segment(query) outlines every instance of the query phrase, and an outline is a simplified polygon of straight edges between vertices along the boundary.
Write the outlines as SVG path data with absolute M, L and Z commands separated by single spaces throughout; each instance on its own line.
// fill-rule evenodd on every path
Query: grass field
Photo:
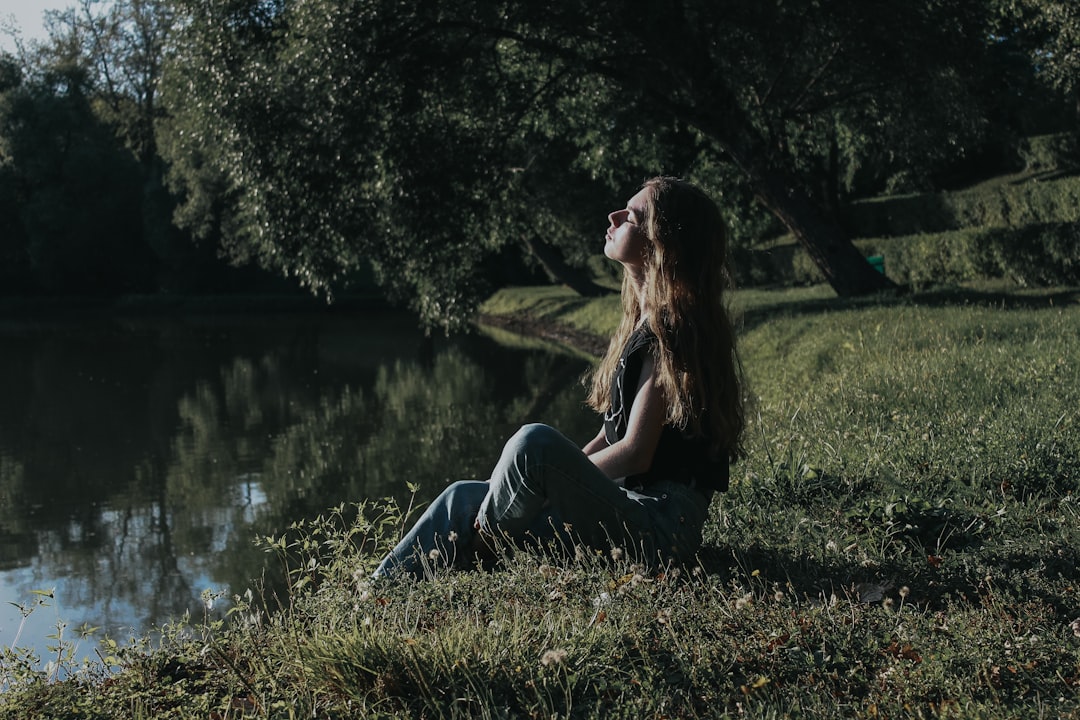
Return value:
M 293 569 L 293 589 L 269 617 L 241 597 L 229 622 L 209 627 L 177 625 L 153 653 L 116 649 L 114 671 L 85 671 L 69 682 L 52 684 L 26 677 L 12 652 L 5 657 L 0 714 L 10 718 L 245 717 L 617 717 L 636 718 L 733 717 L 941 717 L 984 718 L 1080 717 L 1080 432 L 1080 294 L 1074 290 L 1012 292 L 986 286 L 844 303 L 822 288 L 742 292 L 734 303 L 741 317 L 741 356 L 753 400 L 746 460 L 735 466 L 732 490 L 715 500 L 700 563 L 663 573 L 646 572 L 623 559 L 590 554 L 558 562 L 519 552 L 492 573 L 449 573 L 428 584 L 367 584 L 371 558 L 356 548 L 391 543 L 401 520 L 394 508 L 368 507 L 358 519 L 348 507 L 264 543 Z M 582 304 L 554 290 L 518 290 L 493 298 L 484 311 L 534 313 L 599 334 L 611 330 L 616 303 Z

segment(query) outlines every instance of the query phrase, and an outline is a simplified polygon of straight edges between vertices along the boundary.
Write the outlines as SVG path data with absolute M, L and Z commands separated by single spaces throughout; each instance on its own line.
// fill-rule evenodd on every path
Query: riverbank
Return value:
M 732 489 L 713 503 L 700 562 L 665 573 L 642 572 L 618 552 L 564 559 L 507 553 L 502 568 L 490 573 L 442 573 L 430 584 L 368 584 L 371 563 L 407 522 L 395 506 L 346 507 L 260 542 L 290 570 L 289 588 L 273 597 L 239 596 L 226 623 L 181 622 L 167 629 L 160 646 L 109 646 L 108 667 L 88 667 L 63 684 L 20 673 L 18 658 L 5 653 L 0 712 L 10 718 L 569 717 L 1071 717 L 1080 715 L 1080 605 L 1076 583 L 1080 543 L 1080 365 L 1080 296 L 1074 288 L 1030 292 L 986 286 L 842 302 L 820 287 L 739 293 L 741 353 L 755 401 L 746 460 L 735 466 Z M 487 315 L 536 317 L 538 322 L 604 338 L 617 318 L 617 296 L 583 302 L 556 289 L 509 291 L 484 306 Z

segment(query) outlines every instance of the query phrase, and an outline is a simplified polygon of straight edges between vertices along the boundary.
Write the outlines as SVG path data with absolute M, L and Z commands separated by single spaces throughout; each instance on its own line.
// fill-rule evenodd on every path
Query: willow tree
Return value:
M 936 2 L 688 0 L 664 4 L 632 0 L 561 0 L 540 5 L 524 0 L 435 2 L 388 0 L 173 0 L 182 18 L 163 91 L 172 118 L 160 128 L 159 143 L 172 165 L 172 185 L 185 199 L 180 220 L 205 235 L 220 234 L 223 248 L 237 260 L 258 260 L 323 291 L 368 262 L 391 293 L 407 299 L 428 323 L 452 327 L 467 316 L 484 290 L 480 269 L 488 256 L 515 243 L 555 245 L 573 259 L 597 248 L 598 234 L 583 217 L 617 201 L 652 170 L 738 179 L 739 194 L 765 208 L 800 242 L 839 295 L 878 291 L 892 284 L 863 261 L 834 211 L 840 191 L 868 163 L 894 170 L 955 156 L 980 136 L 980 94 L 988 32 L 982 2 Z

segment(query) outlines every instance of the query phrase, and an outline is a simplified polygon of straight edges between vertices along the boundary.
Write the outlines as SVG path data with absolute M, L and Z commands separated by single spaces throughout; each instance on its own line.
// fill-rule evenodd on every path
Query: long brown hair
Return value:
M 644 210 L 644 230 L 648 241 L 644 252 L 645 292 L 644 313 L 658 340 L 655 353 L 656 378 L 667 405 L 666 422 L 694 436 L 707 437 L 714 452 L 736 458 L 742 455 L 742 435 L 745 422 L 740 373 L 734 331 L 725 300 L 732 283 L 727 263 L 727 233 L 718 208 L 709 196 L 696 186 L 675 177 L 659 176 L 646 181 L 642 187 L 650 189 Z M 642 307 L 628 276 L 624 275 L 622 290 L 623 316 L 604 356 L 594 373 L 588 403 L 599 412 L 607 412 L 611 403 L 611 387 L 622 350 L 642 318 Z

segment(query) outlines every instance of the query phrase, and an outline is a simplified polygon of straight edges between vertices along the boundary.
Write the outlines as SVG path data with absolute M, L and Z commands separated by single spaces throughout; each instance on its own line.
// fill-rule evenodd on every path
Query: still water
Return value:
M 21 320 L 0 319 L 0 644 L 36 648 L 43 656 L 59 621 L 68 639 L 83 622 L 122 643 L 188 611 L 200 618 L 204 589 L 241 594 L 262 571 L 266 556 L 253 543 L 253 537 L 281 532 L 295 520 L 314 516 L 339 503 L 389 496 L 408 498 L 406 482 L 417 483 L 424 502 L 455 479 L 487 477 L 505 438 L 525 421 L 549 422 L 581 443 L 595 431 L 595 417 L 582 405 L 584 360 L 547 349 L 514 349 L 483 335 L 425 341 L 409 316 L 382 312 L 114 317 L 92 313 Z M 53 595 L 24 620 L 19 608 L 43 597 L 34 590 Z

